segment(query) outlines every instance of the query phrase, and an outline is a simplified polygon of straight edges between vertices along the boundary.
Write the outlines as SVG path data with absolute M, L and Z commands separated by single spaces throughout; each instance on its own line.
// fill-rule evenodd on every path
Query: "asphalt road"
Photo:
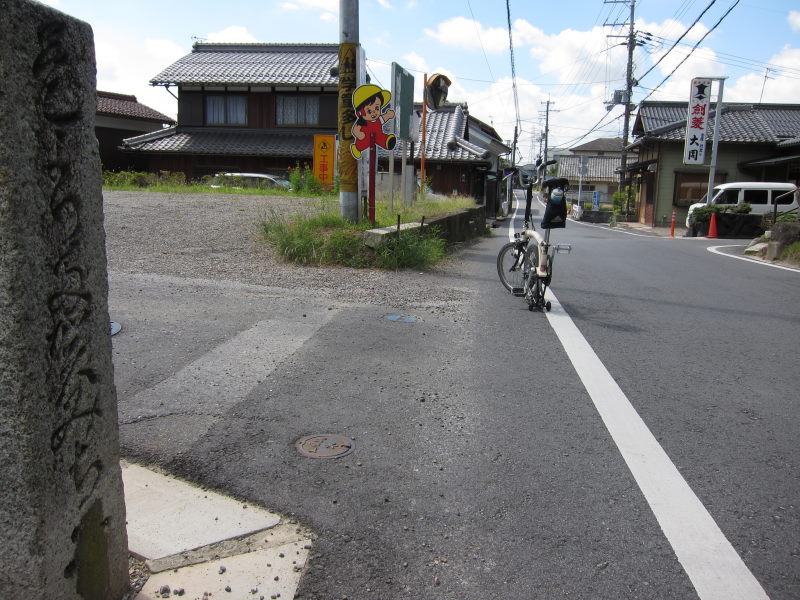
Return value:
M 796 363 L 800 275 L 709 253 L 707 247 L 728 242 L 696 239 L 662 239 L 572 223 L 552 239 L 574 243 L 573 254 L 556 257 L 554 313 L 529 312 L 523 300 L 507 294 L 497 280 L 494 257 L 508 234 L 505 229 L 461 251 L 450 272 L 427 275 L 431 285 L 457 285 L 467 292 L 457 311 L 353 303 L 217 278 L 213 281 L 143 273 L 111 272 L 111 314 L 125 327 L 113 342 L 124 454 L 299 519 L 319 536 L 297 597 L 309 599 L 595 599 L 724 597 L 698 592 L 714 563 L 700 543 L 697 552 L 678 553 L 692 538 L 670 530 L 670 502 L 663 508 L 642 489 L 659 489 L 664 463 L 652 462 L 650 484 L 630 466 L 640 449 L 619 440 L 601 399 L 587 391 L 601 375 L 583 373 L 590 358 L 569 356 L 558 329 L 573 322 L 681 477 L 743 564 L 709 578 L 712 586 L 749 575 L 771 599 L 800 598 Z M 293 442 L 312 433 L 338 434 L 355 440 L 355 451 L 341 458 L 322 460 L 300 456 Z M 687 502 L 685 518 L 700 511 Z

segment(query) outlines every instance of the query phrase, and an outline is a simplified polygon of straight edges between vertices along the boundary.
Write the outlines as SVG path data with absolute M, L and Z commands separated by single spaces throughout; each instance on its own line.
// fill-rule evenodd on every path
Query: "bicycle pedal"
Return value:
M 515 296 L 524 296 L 525 292 L 524 288 L 518 287 L 516 287 L 512 289 L 512 294 Z

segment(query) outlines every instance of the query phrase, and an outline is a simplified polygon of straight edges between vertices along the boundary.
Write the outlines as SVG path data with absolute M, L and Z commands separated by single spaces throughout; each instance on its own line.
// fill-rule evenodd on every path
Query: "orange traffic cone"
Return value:
M 714 239 L 718 238 L 717 230 L 716 217 L 716 213 L 712 213 L 711 216 L 708 233 L 706 237 L 709 238 Z

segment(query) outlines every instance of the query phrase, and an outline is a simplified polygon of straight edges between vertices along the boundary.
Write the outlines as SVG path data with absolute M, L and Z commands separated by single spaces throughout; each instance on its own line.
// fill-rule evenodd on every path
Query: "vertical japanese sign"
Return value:
M 324 187 L 332 187 L 334 183 L 335 146 L 335 135 L 315 134 L 314 139 L 313 168 L 313 175 Z
M 338 162 L 340 191 L 358 193 L 358 182 L 357 163 L 350 151 L 350 146 L 354 139 L 351 130 L 356 119 L 351 97 L 357 86 L 357 43 L 341 43 L 339 53 L 339 97 L 338 102 L 339 122 L 339 151 Z
M 712 83 L 710 79 L 694 78 L 691 83 L 691 89 L 688 107 L 685 145 L 683 164 L 696 164 L 700 165 L 704 163 L 708 123 L 708 110 L 710 102 L 710 92 Z

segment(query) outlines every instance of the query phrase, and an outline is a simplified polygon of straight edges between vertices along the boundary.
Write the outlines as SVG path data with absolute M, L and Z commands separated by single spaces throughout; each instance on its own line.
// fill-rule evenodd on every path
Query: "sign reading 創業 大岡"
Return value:
M 708 122 L 708 113 L 712 80 L 703 78 L 694 78 L 691 83 L 691 89 L 688 107 L 685 145 L 683 164 L 704 164 Z

